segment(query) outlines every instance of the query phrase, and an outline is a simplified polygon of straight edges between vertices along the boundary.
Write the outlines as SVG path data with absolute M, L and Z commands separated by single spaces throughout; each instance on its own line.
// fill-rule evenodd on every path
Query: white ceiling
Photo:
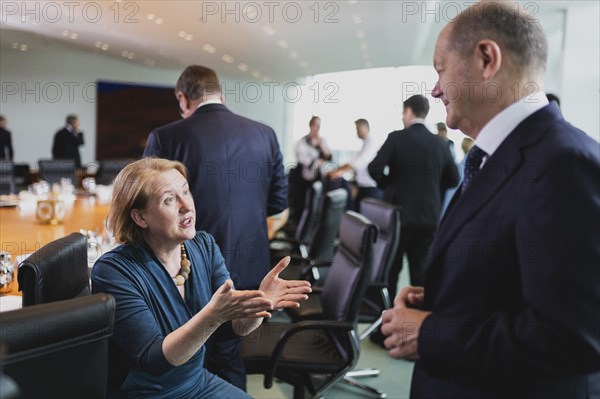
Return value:
M 19 40 L 23 31 L 66 43 L 91 52 L 101 53 L 151 68 L 181 69 L 188 64 L 202 64 L 216 69 L 220 74 L 247 80 L 270 80 L 291 79 L 322 73 L 378 67 L 430 64 L 436 37 L 443 25 L 470 2 L 366 1 L 163 1 L 159 0 L 135 1 L 117 1 L 51 2 L 34 1 L 2 1 L 0 39 L 2 46 L 21 47 L 27 41 Z M 560 15 L 569 2 L 525 2 L 528 12 L 534 13 L 549 34 L 563 29 Z

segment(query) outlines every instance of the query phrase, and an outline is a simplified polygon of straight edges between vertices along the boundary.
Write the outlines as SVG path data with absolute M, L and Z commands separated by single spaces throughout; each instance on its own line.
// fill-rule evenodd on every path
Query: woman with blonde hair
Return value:
M 203 369 L 204 342 L 224 322 L 232 319 L 235 332 L 240 335 L 246 335 L 258 327 L 264 317 L 270 317 L 270 311 L 287 307 L 297 307 L 311 290 L 309 282 L 281 280 L 278 275 L 289 263 L 288 256 L 280 261 L 262 281 L 258 291 L 235 291 L 220 250 L 211 235 L 195 229 L 195 206 L 188 186 L 186 169 L 180 162 L 146 157 L 126 166 L 115 179 L 108 225 L 121 245 L 100 257 L 92 270 L 92 287 L 94 293 L 102 292 L 112 294 L 117 302 L 110 371 L 113 393 L 120 397 L 247 397 L 246 393 Z

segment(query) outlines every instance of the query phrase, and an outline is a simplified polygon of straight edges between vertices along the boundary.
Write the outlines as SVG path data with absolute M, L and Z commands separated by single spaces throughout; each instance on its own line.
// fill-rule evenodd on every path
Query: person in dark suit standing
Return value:
M 403 256 L 407 255 L 409 266 L 411 285 L 422 285 L 422 267 L 438 223 L 442 204 L 441 194 L 445 189 L 456 186 L 458 182 L 458 171 L 453 161 L 446 141 L 430 132 L 425 125 L 425 118 L 429 111 L 429 102 L 423 95 L 414 95 L 403 102 L 403 121 L 405 129 L 390 133 L 387 139 L 368 168 L 369 173 L 384 192 L 384 201 L 402 206 L 400 242 L 396 257 L 388 277 L 390 297 L 394 297 L 397 289 L 398 276 L 402 268 Z M 387 165 L 390 174 L 383 174 Z
M 14 156 L 14 152 L 13 150 L 11 132 L 6 129 L 7 125 L 7 121 L 5 115 L 0 115 L 0 160 L 12 161 Z
M 281 212 L 287 208 L 287 183 L 280 150 L 276 134 L 270 127 L 232 113 L 224 104 L 219 80 L 215 72 L 209 68 L 194 65 L 186 68 L 177 81 L 175 91 L 182 113 L 183 119 L 159 128 L 150 133 L 144 155 L 161 157 L 182 162 L 189 170 L 189 181 L 194 199 L 198 206 L 196 229 L 206 231 L 214 236 L 222 252 L 236 289 L 257 289 L 261 281 L 271 269 L 266 217 Z M 207 343 L 207 354 L 206 365 L 209 370 L 244 390 L 246 386 L 246 375 L 239 353 L 241 341 L 229 323 Z
M 439 77 L 432 94 L 444 102 L 447 112 L 447 126 L 461 130 L 476 141 L 466 160 L 464 179 L 441 222 L 428 258 L 424 287 L 405 287 L 395 300 L 394 309 L 384 311 L 382 332 L 387 336 L 385 343 L 392 357 L 416 359 L 411 386 L 411 398 L 598 398 L 600 393 L 600 285 L 598 280 L 600 268 L 600 184 L 600 159 L 597 142 L 564 120 L 556 104 L 549 104 L 544 93 L 544 76 L 548 50 L 545 36 L 539 24 L 523 10 L 510 3 L 484 2 L 466 9 L 441 31 L 435 48 L 434 65 Z
M 79 118 L 75 115 L 67 115 L 65 127 L 55 133 L 52 150 L 53 159 L 57 160 L 62 159 L 70 159 L 74 160 L 77 168 L 81 168 L 81 157 L 78 148 L 84 144 L 84 140 L 83 133 L 79 129 Z

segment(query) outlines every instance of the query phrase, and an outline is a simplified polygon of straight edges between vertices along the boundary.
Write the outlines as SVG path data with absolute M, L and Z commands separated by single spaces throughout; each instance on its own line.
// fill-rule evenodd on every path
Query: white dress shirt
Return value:
M 539 91 L 529 96 L 526 96 L 518 102 L 511 105 L 492 118 L 481 130 L 474 143 L 479 148 L 484 151 L 487 155 L 480 164 L 482 168 L 486 161 L 491 156 L 514 129 L 524 120 L 535 112 L 549 104 L 546 95 L 543 91 Z
M 377 187 L 376 182 L 371 177 L 368 172 L 368 165 L 376 157 L 379 147 L 369 133 L 363 140 L 363 144 L 360 150 L 354 156 L 349 163 L 352 167 L 355 173 L 355 180 L 358 187 Z

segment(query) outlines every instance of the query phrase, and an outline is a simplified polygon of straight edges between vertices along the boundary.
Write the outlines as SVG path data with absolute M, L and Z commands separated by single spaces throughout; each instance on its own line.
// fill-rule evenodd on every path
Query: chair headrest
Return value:
M 371 198 L 367 198 L 361 202 L 361 213 L 378 226 L 381 235 L 389 235 L 397 224 L 397 221 L 400 217 L 400 209 L 399 207 L 377 199 Z
M 344 251 L 355 259 L 360 262 L 364 261 L 364 257 L 366 252 L 364 246 L 368 245 L 366 237 L 370 233 L 370 229 L 374 229 L 373 225 L 369 219 L 362 215 L 352 211 L 347 211 L 343 216 L 340 225 L 340 244 Z M 375 229 L 374 237 L 375 241 L 377 233 Z
M 20 264 L 18 276 L 19 290 L 23 291 L 23 305 L 26 306 L 68 299 L 83 295 L 89 295 L 89 277 L 87 261 L 87 242 L 86 237 L 79 233 L 73 233 L 68 236 L 58 239 L 44 246 L 35 252 Z

